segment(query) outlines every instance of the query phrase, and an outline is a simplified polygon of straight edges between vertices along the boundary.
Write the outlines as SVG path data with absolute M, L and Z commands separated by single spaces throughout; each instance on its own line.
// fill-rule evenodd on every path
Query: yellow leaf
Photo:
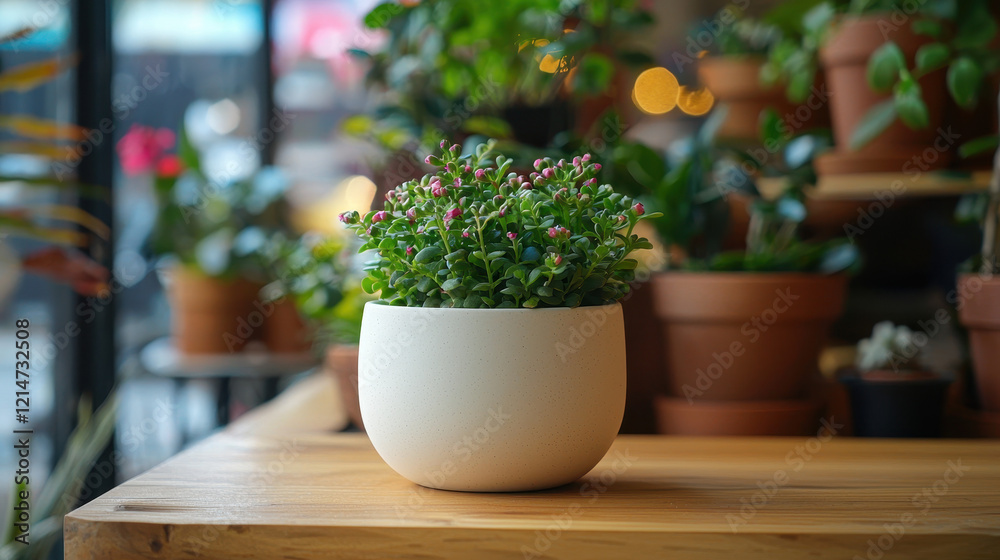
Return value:
M 0 116 L 0 128 L 5 128 L 21 136 L 51 140 L 63 140 L 82 141 L 86 136 L 86 129 L 79 126 L 25 116 Z
M 0 74 L 0 91 L 14 90 L 23 92 L 31 89 L 53 78 L 75 63 L 75 56 L 67 59 L 55 58 L 39 62 L 29 63 L 14 67 Z
M 26 37 L 30 35 L 36 31 L 36 29 L 29 27 L 19 29 L 14 32 L 4 36 L 0 37 L 0 44 L 3 44 L 15 41 Z
M 0 232 L 5 232 L 22 237 L 37 239 L 57 244 L 84 247 L 88 245 L 88 237 L 85 233 L 71 229 L 39 226 L 25 218 L 22 210 L 8 212 L 0 211 Z
M 47 217 L 53 219 L 72 222 L 87 228 L 102 239 L 107 240 L 110 238 L 110 231 L 109 227 L 96 217 L 74 206 L 62 205 L 45 205 L 41 206 L 34 206 L 25 208 L 26 211 L 35 216 L 42 217 Z
M 69 146 L 41 142 L 19 141 L 9 141 L 5 142 L 0 142 L 0 154 L 11 153 L 37 155 L 54 159 L 63 159 L 70 155 L 72 151 Z

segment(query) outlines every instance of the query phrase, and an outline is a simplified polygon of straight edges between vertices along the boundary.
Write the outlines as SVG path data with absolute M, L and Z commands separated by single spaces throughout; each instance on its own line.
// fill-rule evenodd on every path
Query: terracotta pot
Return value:
M 358 389 L 358 346 L 336 344 L 327 348 L 323 367 L 326 374 L 332 376 L 336 381 L 344 408 L 352 422 L 358 429 L 365 431 L 360 409 Z
M 946 167 L 950 159 L 950 152 L 941 152 L 934 149 L 933 144 L 944 118 L 946 103 L 945 70 L 939 70 L 926 75 L 919 81 L 929 113 L 930 124 L 926 129 L 912 130 L 898 120 L 858 152 L 850 152 L 850 138 L 872 107 L 890 98 L 892 94 L 875 92 L 868 86 L 866 74 L 869 55 L 887 41 L 886 37 L 899 45 L 911 66 L 918 49 L 932 39 L 914 33 L 908 24 L 884 30 L 880 23 L 885 23 L 885 15 L 878 14 L 861 17 L 847 17 L 842 20 L 837 30 L 820 53 L 830 91 L 830 108 L 837 151 L 816 159 L 817 171 L 821 174 L 888 172 L 905 172 L 904 166 L 917 156 L 928 170 Z
M 874 437 L 927 438 L 940 436 L 946 393 L 951 381 L 928 372 L 900 372 L 880 370 L 862 373 L 850 372 L 840 379 L 850 393 L 853 431 L 855 435 L 862 437 Z
M 689 403 L 688 399 L 660 396 L 656 401 L 659 432 L 665 434 L 695 436 L 807 436 L 816 434 L 820 425 L 819 419 L 823 406 L 822 399 L 812 398 L 766 401 L 694 401 Z
M 226 280 L 209 277 L 182 267 L 176 267 L 170 271 L 167 289 L 172 311 L 171 331 L 175 347 L 184 354 L 222 354 L 242 351 L 248 341 L 260 337 L 260 331 L 248 322 L 251 314 L 257 312 L 254 303 L 262 286 L 242 279 Z
M 635 284 L 622 303 L 626 338 L 626 355 L 627 383 L 625 411 L 620 433 L 643 434 L 656 433 L 656 422 L 653 402 L 656 394 L 660 391 L 663 380 L 662 332 L 660 323 L 653 310 L 653 288 L 649 282 Z
M 779 114 L 794 133 L 829 126 L 829 114 L 822 77 L 818 77 L 811 97 L 801 104 L 795 104 L 786 99 L 784 87 L 780 86 L 765 87 L 760 82 L 759 75 L 764 58 L 755 56 L 712 56 L 699 61 L 698 70 L 699 79 L 710 91 L 718 103 L 727 106 L 727 115 L 717 134 L 721 138 L 760 142 L 760 113 L 770 107 Z
M 961 322 L 968 329 L 972 362 L 979 400 L 982 409 L 1000 413 L 1000 278 L 983 279 L 978 274 L 964 274 L 959 277 L 957 291 L 959 299 L 957 307 Z
M 266 318 L 263 328 L 263 335 L 264 341 L 269 351 L 275 353 L 302 353 L 310 351 L 312 347 L 313 333 L 302 318 L 291 300 L 285 298 L 276 302 L 270 316 Z
M 704 400 L 776 400 L 801 398 L 806 394 L 810 381 L 817 370 L 818 356 L 826 338 L 828 328 L 842 312 L 847 277 L 794 273 L 671 273 L 657 274 L 654 278 L 656 312 L 664 322 L 664 335 L 669 392 L 674 396 Z

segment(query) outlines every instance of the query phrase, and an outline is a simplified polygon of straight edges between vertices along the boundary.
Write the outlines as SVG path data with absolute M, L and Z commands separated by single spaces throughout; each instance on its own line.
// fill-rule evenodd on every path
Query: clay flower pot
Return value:
M 968 330 L 974 374 L 981 408 L 988 411 L 1000 412 L 1000 278 L 983 278 L 976 274 L 963 274 L 958 281 L 958 311 L 961 322 Z
M 656 400 L 659 433 L 663 434 L 693 436 L 802 436 L 815 435 L 820 425 L 819 421 L 824 404 L 822 399 L 812 398 L 760 401 L 698 401 L 690 402 L 684 398 L 660 396 Z
M 258 301 L 259 284 L 240 279 L 228 280 L 209 277 L 182 267 L 175 267 L 166 273 L 167 290 L 172 312 L 171 334 L 176 348 L 185 354 L 223 354 L 242 351 L 248 341 L 260 336 L 259 327 L 265 319 L 254 303 Z M 255 322 L 255 313 L 260 315 L 260 323 Z
M 777 85 L 766 87 L 761 84 L 759 76 L 764 59 L 758 56 L 711 56 L 698 61 L 698 78 L 712 94 L 718 103 L 727 106 L 727 116 L 717 133 L 719 138 L 751 141 L 757 144 L 760 140 L 760 115 L 765 109 L 773 108 L 795 132 L 829 126 L 829 117 L 822 80 L 818 79 L 811 98 L 798 106 L 786 99 L 784 87 Z
M 668 373 L 668 388 L 672 396 L 701 401 L 798 399 L 806 395 L 829 327 L 842 311 L 847 280 L 845 276 L 796 273 L 701 273 L 671 272 L 654 276 L 656 312 L 664 323 L 664 348 Z
M 364 426 L 360 409 L 358 387 L 358 347 L 352 345 L 334 344 L 327 348 L 323 368 L 325 373 L 335 379 L 340 393 L 342 402 L 349 417 L 354 425 L 364 432 Z
M 301 317 L 293 302 L 287 297 L 273 303 L 273 308 L 269 317 L 267 317 L 263 329 L 263 338 L 268 350 L 274 353 L 302 353 L 310 351 L 312 347 L 313 333 Z
M 944 117 L 946 105 L 945 69 L 933 72 L 918 80 L 928 109 L 931 124 L 923 130 L 912 130 L 899 120 L 857 152 L 849 151 L 851 137 L 873 107 L 891 98 L 891 93 L 874 92 L 869 86 L 866 75 L 869 56 L 889 39 L 897 43 L 912 66 L 918 49 L 932 39 L 914 33 L 909 24 L 885 27 L 886 13 L 859 17 L 845 17 L 820 54 L 830 92 L 830 106 L 836 150 L 816 159 L 817 171 L 821 174 L 877 173 L 884 172 L 903 173 L 905 165 L 916 157 L 922 162 L 922 170 L 945 168 L 950 160 L 950 152 L 936 150 L 933 145 Z
M 624 323 L 620 304 L 598 307 L 527 309 L 469 309 L 401 307 L 372 302 L 365 305 L 359 349 L 359 401 L 367 432 L 375 449 L 393 470 L 417 484 L 439 489 L 469 491 L 524 491 L 548 488 L 573 482 L 591 470 L 610 448 L 622 421 L 626 392 Z
M 854 435 L 864 437 L 928 438 L 940 436 L 946 393 L 951 381 L 928 372 L 899 372 L 878 370 L 864 373 L 852 372 L 841 378 L 850 395 Z

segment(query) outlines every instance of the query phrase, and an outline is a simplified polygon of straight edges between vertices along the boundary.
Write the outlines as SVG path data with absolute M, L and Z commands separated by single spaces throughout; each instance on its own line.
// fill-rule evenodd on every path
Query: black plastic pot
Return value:
M 517 141 L 530 146 L 541 148 L 548 146 L 557 134 L 572 129 L 573 121 L 570 105 L 565 102 L 556 102 L 538 106 L 518 105 L 511 105 L 503 109 L 503 116 L 510 126 L 514 137 Z
M 841 378 L 850 396 L 854 434 L 861 437 L 923 438 L 939 437 L 940 433 L 946 392 L 951 380 L 926 374 L 920 375 L 892 373 L 871 378 L 867 376 L 849 375 Z

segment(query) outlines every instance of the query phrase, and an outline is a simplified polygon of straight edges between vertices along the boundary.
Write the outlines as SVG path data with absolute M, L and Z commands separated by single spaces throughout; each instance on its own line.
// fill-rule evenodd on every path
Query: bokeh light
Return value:
M 632 95 L 633 102 L 643 112 L 656 115 L 667 113 L 677 105 L 679 86 L 678 80 L 670 71 L 662 67 L 657 67 L 643 71 L 636 79 Z
M 708 89 L 704 88 L 696 90 L 691 90 L 685 86 L 680 86 L 677 96 L 677 105 L 680 110 L 689 115 L 698 116 L 706 114 L 714 105 L 714 97 Z

